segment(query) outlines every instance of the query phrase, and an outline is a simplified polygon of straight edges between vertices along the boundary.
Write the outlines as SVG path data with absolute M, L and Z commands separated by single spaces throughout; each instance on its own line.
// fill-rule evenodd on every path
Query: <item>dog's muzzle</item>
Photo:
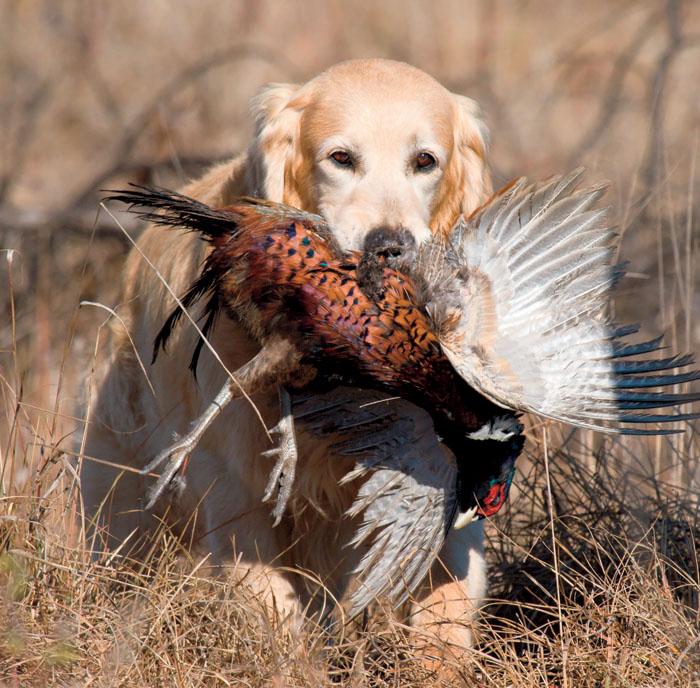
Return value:
M 371 230 L 365 237 L 362 256 L 358 264 L 357 273 L 358 283 L 367 297 L 374 300 L 381 298 L 384 290 L 384 269 L 388 267 L 400 270 L 403 265 L 410 264 L 416 253 L 416 240 L 410 231 L 402 227 L 397 229 L 382 226 Z

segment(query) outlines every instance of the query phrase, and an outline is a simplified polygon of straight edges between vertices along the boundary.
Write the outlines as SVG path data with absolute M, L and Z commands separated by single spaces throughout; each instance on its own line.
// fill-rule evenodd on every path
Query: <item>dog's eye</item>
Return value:
M 429 153 L 425 152 L 420 152 L 416 158 L 415 164 L 417 170 L 424 171 L 428 171 L 434 168 L 437 164 L 435 157 Z
M 345 151 L 339 150 L 341 151 L 336 151 L 331 154 L 330 157 L 337 165 L 344 167 L 353 167 L 353 162 L 350 154 Z

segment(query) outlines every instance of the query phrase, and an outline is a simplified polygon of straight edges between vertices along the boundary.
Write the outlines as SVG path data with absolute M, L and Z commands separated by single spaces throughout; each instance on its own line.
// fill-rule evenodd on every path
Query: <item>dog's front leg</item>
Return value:
M 420 652 L 424 655 L 426 664 L 443 674 L 449 671 L 450 659 L 458 659 L 463 652 L 472 645 L 473 630 L 478 614 L 478 609 L 486 593 L 487 573 L 483 549 L 483 524 L 479 521 L 459 530 L 451 529 L 424 585 L 417 593 L 412 604 L 411 621 L 422 641 Z

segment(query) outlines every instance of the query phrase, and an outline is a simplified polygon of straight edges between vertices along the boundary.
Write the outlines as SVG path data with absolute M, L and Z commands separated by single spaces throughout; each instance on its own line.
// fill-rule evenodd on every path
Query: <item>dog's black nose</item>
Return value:
M 414 237 L 406 228 L 397 229 L 385 227 L 378 227 L 370 231 L 365 237 L 362 256 L 358 264 L 357 271 L 358 284 L 368 298 L 378 300 L 384 293 L 384 269 L 388 267 L 401 270 L 403 266 L 410 263 L 415 254 L 416 244 Z
M 383 226 L 370 230 L 366 236 L 364 242 L 363 251 L 365 256 L 372 256 L 384 261 L 392 267 L 398 262 L 410 257 L 415 249 L 416 244 L 415 239 L 410 231 L 402 227 L 397 229 Z

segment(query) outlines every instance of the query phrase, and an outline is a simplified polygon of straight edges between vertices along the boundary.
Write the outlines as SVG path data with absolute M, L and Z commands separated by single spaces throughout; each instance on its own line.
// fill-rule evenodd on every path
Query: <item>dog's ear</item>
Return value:
M 302 164 L 300 145 L 300 129 L 303 112 L 310 99 L 310 89 L 306 86 L 276 83 L 268 85 L 252 100 L 251 108 L 255 123 L 255 134 L 248 152 L 249 163 L 246 186 L 254 196 L 299 207 L 305 206 L 300 180 L 300 168 Z
M 431 229 L 435 232 L 448 232 L 462 213 L 468 217 L 474 210 L 488 199 L 492 192 L 492 184 L 486 162 L 486 154 L 488 133 L 484 124 L 479 118 L 479 107 L 473 100 L 460 95 L 452 94 L 454 101 L 453 119 L 454 123 L 452 153 L 441 181 L 432 215 Z

